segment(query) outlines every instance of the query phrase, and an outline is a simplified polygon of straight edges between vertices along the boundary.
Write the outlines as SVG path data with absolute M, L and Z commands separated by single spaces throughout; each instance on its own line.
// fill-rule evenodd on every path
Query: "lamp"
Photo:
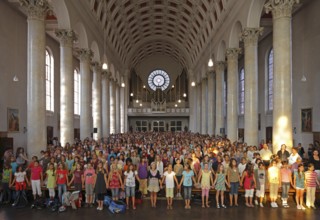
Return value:
M 108 68 L 108 66 L 105 60 L 106 47 L 105 34 L 106 36 L 105 31 L 103 31 L 103 39 L 104 53 L 104 62 L 102 66 L 103 71 L 104 70 L 107 70 Z M 106 5 L 105 6 L 106 8 Z
M 211 51 L 211 40 L 210 42 L 210 58 L 208 63 L 208 67 L 213 67 L 213 63 Z
M 13 78 L 13 82 L 18 82 L 19 80 L 19 78 L 15 75 Z
M 303 73 L 302 79 L 301 77 L 301 82 L 306 82 L 307 80 L 305 75 Z
M 134 94 L 131 92 L 130 95 L 132 98 Z
M 188 95 L 185 93 L 184 92 L 183 97 L 186 97 Z
M 191 84 L 192 88 L 193 87 L 196 85 L 194 81 L 192 81 Z

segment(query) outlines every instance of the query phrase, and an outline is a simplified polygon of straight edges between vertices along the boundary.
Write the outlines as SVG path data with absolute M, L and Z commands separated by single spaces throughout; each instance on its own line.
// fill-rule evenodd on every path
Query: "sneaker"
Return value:
M 303 210 L 307 209 L 302 205 L 301 204 L 301 209 Z
M 260 203 L 260 207 L 263 208 L 264 207 L 263 203 Z
M 218 204 L 217 203 L 217 208 L 220 209 L 220 205 Z
M 277 208 L 278 206 L 278 205 L 275 201 L 274 203 L 274 207 Z
M 275 202 L 271 202 L 271 204 L 270 204 L 272 208 L 275 208 L 274 203 Z
M 254 201 L 256 206 L 258 206 L 259 205 L 258 200 L 256 200 Z
M 223 204 L 222 203 L 221 207 L 226 208 L 228 208 Z
M 301 210 L 301 206 L 299 205 L 297 205 L 297 209 L 300 210 Z
M 100 210 L 100 207 L 97 207 L 97 210 Z

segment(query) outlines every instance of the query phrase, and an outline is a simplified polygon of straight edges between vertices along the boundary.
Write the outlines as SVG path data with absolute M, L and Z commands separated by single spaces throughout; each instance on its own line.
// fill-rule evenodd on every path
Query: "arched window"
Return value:
M 54 110 L 54 61 L 53 57 L 51 53 L 47 48 L 45 53 L 46 57 L 46 110 L 49 111 L 53 112 Z
M 80 73 L 77 70 L 76 68 L 74 71 L 74 114 L 76 115 L 80 115 L 80 79 L 81 81 L 80 77 Z
M 267 73 L 267 109 L 268 111 L 272 111 L 273 109 L 273 63 L 274 53 L 273 49 L 271 49 L 268 56 Z
M 245 104 L 245 84 L 243 83 L 245 83 L 244 79 L 245 81 L 245 75 L 244 68 L 241 68 L 239 75 L 239 114 L 244 114 Z

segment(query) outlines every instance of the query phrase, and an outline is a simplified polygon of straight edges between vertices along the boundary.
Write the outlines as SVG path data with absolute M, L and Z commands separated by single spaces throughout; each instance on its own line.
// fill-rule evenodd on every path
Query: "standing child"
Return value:
M 150 193 L 151 207 L 156 207 L 157 199 L 157 193 L 159 192 L 160 188 L 161 178 L 160 173 L 157 169 L 156 164 L 157 163 L 153 162 L 152 161 L 150 169 L 148 173 L 148 190 Z
M 88 162 L 86 170 L 84 172 L 82 182 L 82 187 L 85 188 L 86 196 L 86 203 L 85 207 L 89 207 L 92 208 L 93 206 L 93 196 L 95 177 L 95 171 L 92 166 L 90 162 L 89 164 Z
M 290 186 L 291 185 L 293 185 L 292 180 L 292 174 L 291 169 L 289 169 L 287 160 L 282 162 L 282 167 L 280 171 L 280 175 L 282 190 L 282 204 L 284 208 L 288 208 L 289 206 L 287 201 L 288 201 Z
M 35 200 L 36 198 L 36 194 L 37 196 L 37 193 L 40 198 L 42 195 L 41 187 L 43 180 L 43 172 L 42 168 L 39 164 L 39 161 L 37 160 L 35 160 L 32 167 L 30 168 L 31 170 L 31 178 L 30 183 L 31 181 L 32 190 L 34 198 Z
M 314 166 L 311 162 L 308 166 L 308 170 L 309 171 L 305 172 L 306 186 L 306 205 L 309 209 L 310 208 L 316 209 L 315 204 L 316 186 L 319 185 L 319 182 L 317 178 L 317 174 L 314 170 Z
M 139 186 L 139 190 L 142 194 L 143 197 L 147 195 L 147 188 L 148 170 L 148 164 L 145 157 L 143 157 L 142 156 L 141 161 L 138 165 L 137 169 L 139 178 L 140 179 Z
M 206 207 L 209 208 L 209 191 L 211 187 L 212 184 L 213 186 L 213 182 L 212 173 L 210 169 L 209 171 L 209 164 L 205 162 L 203 165 L 203 169 L 201 170 L 198 179 L 198 181 L 199 183 L 201 179 L 202 198 L 202 208 L 205 208 L 205 203 L 204 203 L 206 200 Z
M 58 167 L 57 171 L 56 172 L 56 181 L 58 188 L 58 196 L 61 203 L 62 203 L 62 197 L 63 193 L 67 192 L 68 176 L 68 171 L 65 166 L 65 164 L 61 162 Z
M 182 178 L 179 184 L 179 187 L 180 189 L 183 182 L 184 191 L 185 207 L 185 209 L 191 209 L 190 203 L 191 199 L 191 194 L 193 183 L 196 183 L 194 176 L 194 173 L 192 169 L 191 171 L 191 167 L 189 163 L 185 163 L 184 167 L 184 171 L 182 173 Z
M 98 205 L 97 210 L 102 211 L 103 209 L 103 204 L 104 196 L 106 192 L 107 184 L 107 176 L 106 171 L 103 167 L 103 162 L 99 161 L 98 164 L 96 172 L 95 184 L 95 192 L 97 196 Z
M 81 166 L 78 162 L 76 165 L 75 171 L 74 169 L 71 180 L 69 182 L 68 186 L 70 186 L 73 182 L 74 186 L 74 189 L 77 191 L 81 191 L 82 189 L 82 184 L 83 172 L 81 168 Z
M 246 167 L 246 168 L 243 173 L 240 184 L 242 186 L 244 186 L 245 192 L 246 207 L 254 207 L 253 203 L 254 189 L 256 185 L 255 176 L 254 178 L 253 171 L 253 165 L 249 162 Z
M 219 195 L 221 195 L 221 207 L 226 208 L 226 207 L 224 204 L 224 192 L 226 189 L 226 185 L 228 185 L 230 187 L 228 183 L 226 178 L 225 169 L 223 165 L 221 163 L 218 167 L 216 174 L 215 180 L 213 184 L 213 188 L 215 185 L 216 193 L 216 198 L 217 208 L 220 208 L 219 201 Z
M 2 185 L 3 195 L 7 195 L 3 197 L 6 198 L 6 202 L 5 200 L 4 203 L 9 203 L 11 200 L 11 194 L 10 187 L 9 187 L 12 181 L 12 170 L 9 164 L 5 163 L 4 162 L 4 167 L 2 175 Z
M 230 161 L 230 165 L 229 166 L 227 176 L 228 174 L 228 183 L 230 186 L 230 191 L 229 195 L 230 199 L 230 205 L 232 208 L 233 202 L 233 196 L 234 198 L 234 203 L 237 208 L 238 206 L 238 191 L 240 179 L 239 171 L 238 166 L 236 159 L 232 158 Z
M 135 183 L 135 179 L 137 179 L 137 181 L 141 181 L 140 180 L 138 176 L 138 172 L 134 170 L 134 166 L 132 163 L 128 166 L 128 170 L 124 172 L 125 179 L 124 180 L 125 185 L 126 197 L 127 209 L 129 209 L 129 199 L 131 195 L 132 201 L 132 206 L 134 210 L 136 209 L 135 202 L 135 188 L 136 184 Z
M 178 182 L 177 179 L 175 175 L 175 172 L 172 171 L 172 166 L 170 163 L 167 168 L 167 171 L 164 172 L 161 184 L 161 188 L 164 181 L 165 179 L 166 189 L 167 207 L 167 209 L 172 209 L 172 200 L 174 196 L 174 181 L 178 186 Z
M 25 191 L 26 189 L 26 182 L 30 187 L 30 182 L 29 182 L 25 171 L 23 171 L 23 167 L 22 166 L 18 166 L 17 170 L 14 175 L 14 178 L 10 186 L 11 188 L 15 183 L 15 189 L 17 193 L 17 195 L 16 199 L 12 205 L 12 206 L 16 206 L 22 202 L 23 200 L 24 204 L 27 204 L 28 202 Z
M 177 179 L 178 183 L 180 183 L 182 177 L 183 167 L 181 164 L 181 162 L 180 158 L 178 158 L 175 160 L 176 164 L 174 165 L 174 169 L 175 175 Z M 181 197 L 181 188 L 177 187 L 177 193 L 176 197 L 179 197 L 177 198 Z
M 263 208 L 264 207 L 262 201 L 263 203 L 263 199 L 265 194 L 266 178 L 266 175 L 265 166 L 263 162 L 259 162 L 258 167 L 259 168 L 254 170 L 254 175 L 256 182 L 256 194 L 255 205 L 259 205 L 259 203 L 261 208 Z
M 49 163 L 48 168 L 46 172 L 47 178 L 47 186 L 49 193 L 50 200 L 54 200 L 55 194 L 56 181 L 54 165 L 55 164 Z
M 112 164 L 111 166 L 107 183 L 108 188 L 110 188 L 111 189 L 112 197 L 113 200 L 116 201 L 119 199 L 119 190 L 120 188 L 124 188 L 123 185 L 122 179 L 116 164 Z
M 303 205 L 303 197 L 305 186 L 305 177 L 304 168 L 303 164 L 299 164 L 298 169 L 295 173 L 294 176 L 294 187 L 296 190 L 296 197 L 297 209 L 300 209 L 305 210 L 305 208 Z
M 278 161 L 274 160 L 271 162 L 271 166 L 268 169 L 268 175 L 269 192 L 271 203 L 271 207 L 273 208 L 277 208 L 278 206 L 276 202 L 278 196 L 278 192 L 279 186 L 281 183 L 280 173 L 280 169 L 277 166 L 277 162 Z

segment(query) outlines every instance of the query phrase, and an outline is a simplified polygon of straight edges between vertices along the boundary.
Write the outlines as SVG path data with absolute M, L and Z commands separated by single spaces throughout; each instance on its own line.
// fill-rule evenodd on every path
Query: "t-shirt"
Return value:
M 42 175 L 40 175 L 43 171 L 41 166 L 37 166 L 36 168 L 35 166 L 31 168 L 31 180 L 40 180 L 40 176 Z
M 59 170 L 61 169 L 57 170 L 56 174 L 57 176 L 57 184 L 66 184 L 67 180 L 67 177 L 66 177 L 68 173 L 68 171 L 66 170 Z
M 174 167 L 174 171 L 176 174 L 176 176 L 182 176 L 183 168 L 184 167 L 180 164 L 176 164 Z
M 136 183 L 135 185 L 135 176 L 139 173 L 136 171 L 125 171 L 124 174 L 125 177 L 126 175 L 126 183 L 125 185 L 129 187 L 135 187 Z
M 170 173 L 167 171 L 162 175 L 166 177 L 165 181 L 166 185 L 166 188 L 174 188 L 174 180 L 175 172 L 171 171 Z
M 93 169 L 87 169 L 84 171 L 85 183 L 88 184 L 94 184 L 94 182 L 95 170 Z
M 48 170 L 46 171 L 47 177 L 47 188 L 54 188 L 55 186 L 55 176 L 53 170 Z
M 262 170 L 258 169 L 258 180 L 260 184 L 260 185 L 264 185 L 265 183 L 266 174 L 265 176 L 265 170 Z
M 290 169 L 286 169 L 284 168 L 280 170 L 281 174 L 281 181 L 286 183 L 290 183 L 291 171 Z
M 23 182 L 24 182 L 26 174 L 26 172 L 17 172 L 14 174 L 16 178 L 16 182 L 20 183 Z
M 317 173 L 314 171 L 307 171 L 306 173 L 305 171 L 306 187 L 316 187 L 317 185 L 316 181 L 317 179 Z
M 191 169 L 189 172 L 185 171 L 184 170 L 182 174 L 184 178 L 183 185 L 184 186 L 192 186 L 192 178 L 194 175 L 194 173 Z
M 269 168 L 268 171 L 269 182 L 275 184 L 279 184 L 279 168 L 277 167 L 273 167 L 273 166 Z
M 2 182 L 5 183 L 9 183 L 10 179 L 10 175 L 11 169 L 4 169 L 3 171 Z
M 82 179 L 83 171 L 79 170 L 75 170 L 73 174 L 74 174 L 74 184 L 81 184 L 82 183 Z
M 12 170 L 13 175 L 15 173 L 18 166 L 19 165 L 15 162 L 11 162 L 11 165 L 10 163 Z

